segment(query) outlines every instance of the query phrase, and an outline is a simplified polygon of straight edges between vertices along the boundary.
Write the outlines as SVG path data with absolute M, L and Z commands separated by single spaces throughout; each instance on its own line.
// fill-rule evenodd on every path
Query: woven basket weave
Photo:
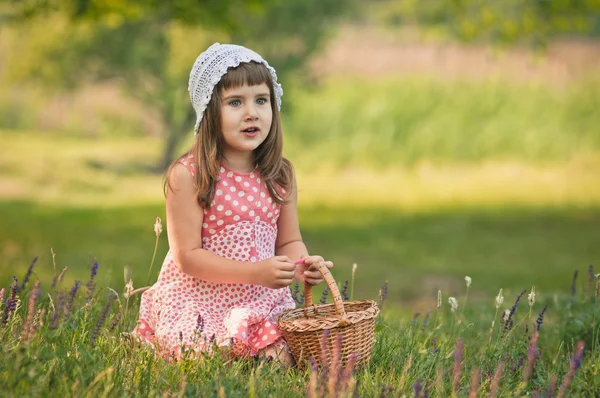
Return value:
M 338 287 L 327 267 L 322 264 L 318 264 L 312 267 L 317 268 L 322 275 L 333 297 L 333 303 L 313 305 L 312 300 L 312 287 L 308 284 L 304 284 L 305 307 L 284 312 L 278 319 L 278 328 L 284 336 L 299 367 L 307 366 L 309 359 L 313 358 L 321 366 L 329 366 L 338 356 L 342 366 L 346 364 L 350 355 L 355 354 L 354 366 L 358 367 L 368 363 L 371 356 L 374 339 L 375 319 L 379 312 L 379 308 L 374 301 L 342 301 Z

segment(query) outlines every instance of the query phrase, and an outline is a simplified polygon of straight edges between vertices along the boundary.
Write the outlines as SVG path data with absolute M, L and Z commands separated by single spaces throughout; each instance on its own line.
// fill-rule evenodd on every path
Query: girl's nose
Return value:
M 246 110 L 246 120 L 254 120 L 258 118 L 258 113 L 254 106 L 250 105 L 249 105 Z

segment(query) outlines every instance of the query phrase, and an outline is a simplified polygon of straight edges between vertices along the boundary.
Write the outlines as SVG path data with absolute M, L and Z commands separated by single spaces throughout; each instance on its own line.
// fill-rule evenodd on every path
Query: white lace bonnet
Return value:
M 197 117 L 194 129 L 194 135 L 197 134 L 205 110 L 211 98 L 214 88 L 221 79 L 227 72 L 228 68 L 238 66 L 242 63 L 246 63 L 253 61 L 264 64 L 272 76 L 277 106 L 280 110 L 283 91 L 281 86 L 277 81 L 277 77 L 275 69 L 270 66 L 259 54 L 245 47 L 237 45 L 215 43 L 198 56 L 194 64 L 190 73 L 188 89 L 193 107 L 195 110 Z

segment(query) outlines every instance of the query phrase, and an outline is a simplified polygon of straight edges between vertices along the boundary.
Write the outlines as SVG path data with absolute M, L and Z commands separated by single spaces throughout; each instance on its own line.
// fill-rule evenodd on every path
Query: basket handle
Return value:
M 349 324 L 339 289 L 332 275 L 327 267 L 322 263 L 318 263 L 311 266 L 310 268 L 316 268 L 321 274 L 332 295 L 336 314 L 340 321 L 339 326 L 345 326 Z M 305 282 L 304 285 L 305 310 L 309 307 L 313 305 L 312 294 L 312 286 Z

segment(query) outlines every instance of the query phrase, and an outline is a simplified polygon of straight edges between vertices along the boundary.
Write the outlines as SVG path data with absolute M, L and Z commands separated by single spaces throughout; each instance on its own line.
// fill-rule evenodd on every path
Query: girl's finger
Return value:
M 304 274 L 306 278 L 315 279 L 321 279 L 321 275 L 320 272 L 316 271 L 306 271 Z
M 293 278 L 289 278 L 291 279 L 286 279 L 280 280 L 280 283 L 284 285 L 282 286 L 288 286 L 292 284 L 293 282 Z
M 294 271 L 282 271 L 277 275 L 277 279 L 281 280 L 284 279 L 289 279 L 294 277 L 295 273 Z
M 321 256 L 310 256 L 305 258 L 305 264 L 315 264 L 321 262 L 325 261 L 324 260 Z

